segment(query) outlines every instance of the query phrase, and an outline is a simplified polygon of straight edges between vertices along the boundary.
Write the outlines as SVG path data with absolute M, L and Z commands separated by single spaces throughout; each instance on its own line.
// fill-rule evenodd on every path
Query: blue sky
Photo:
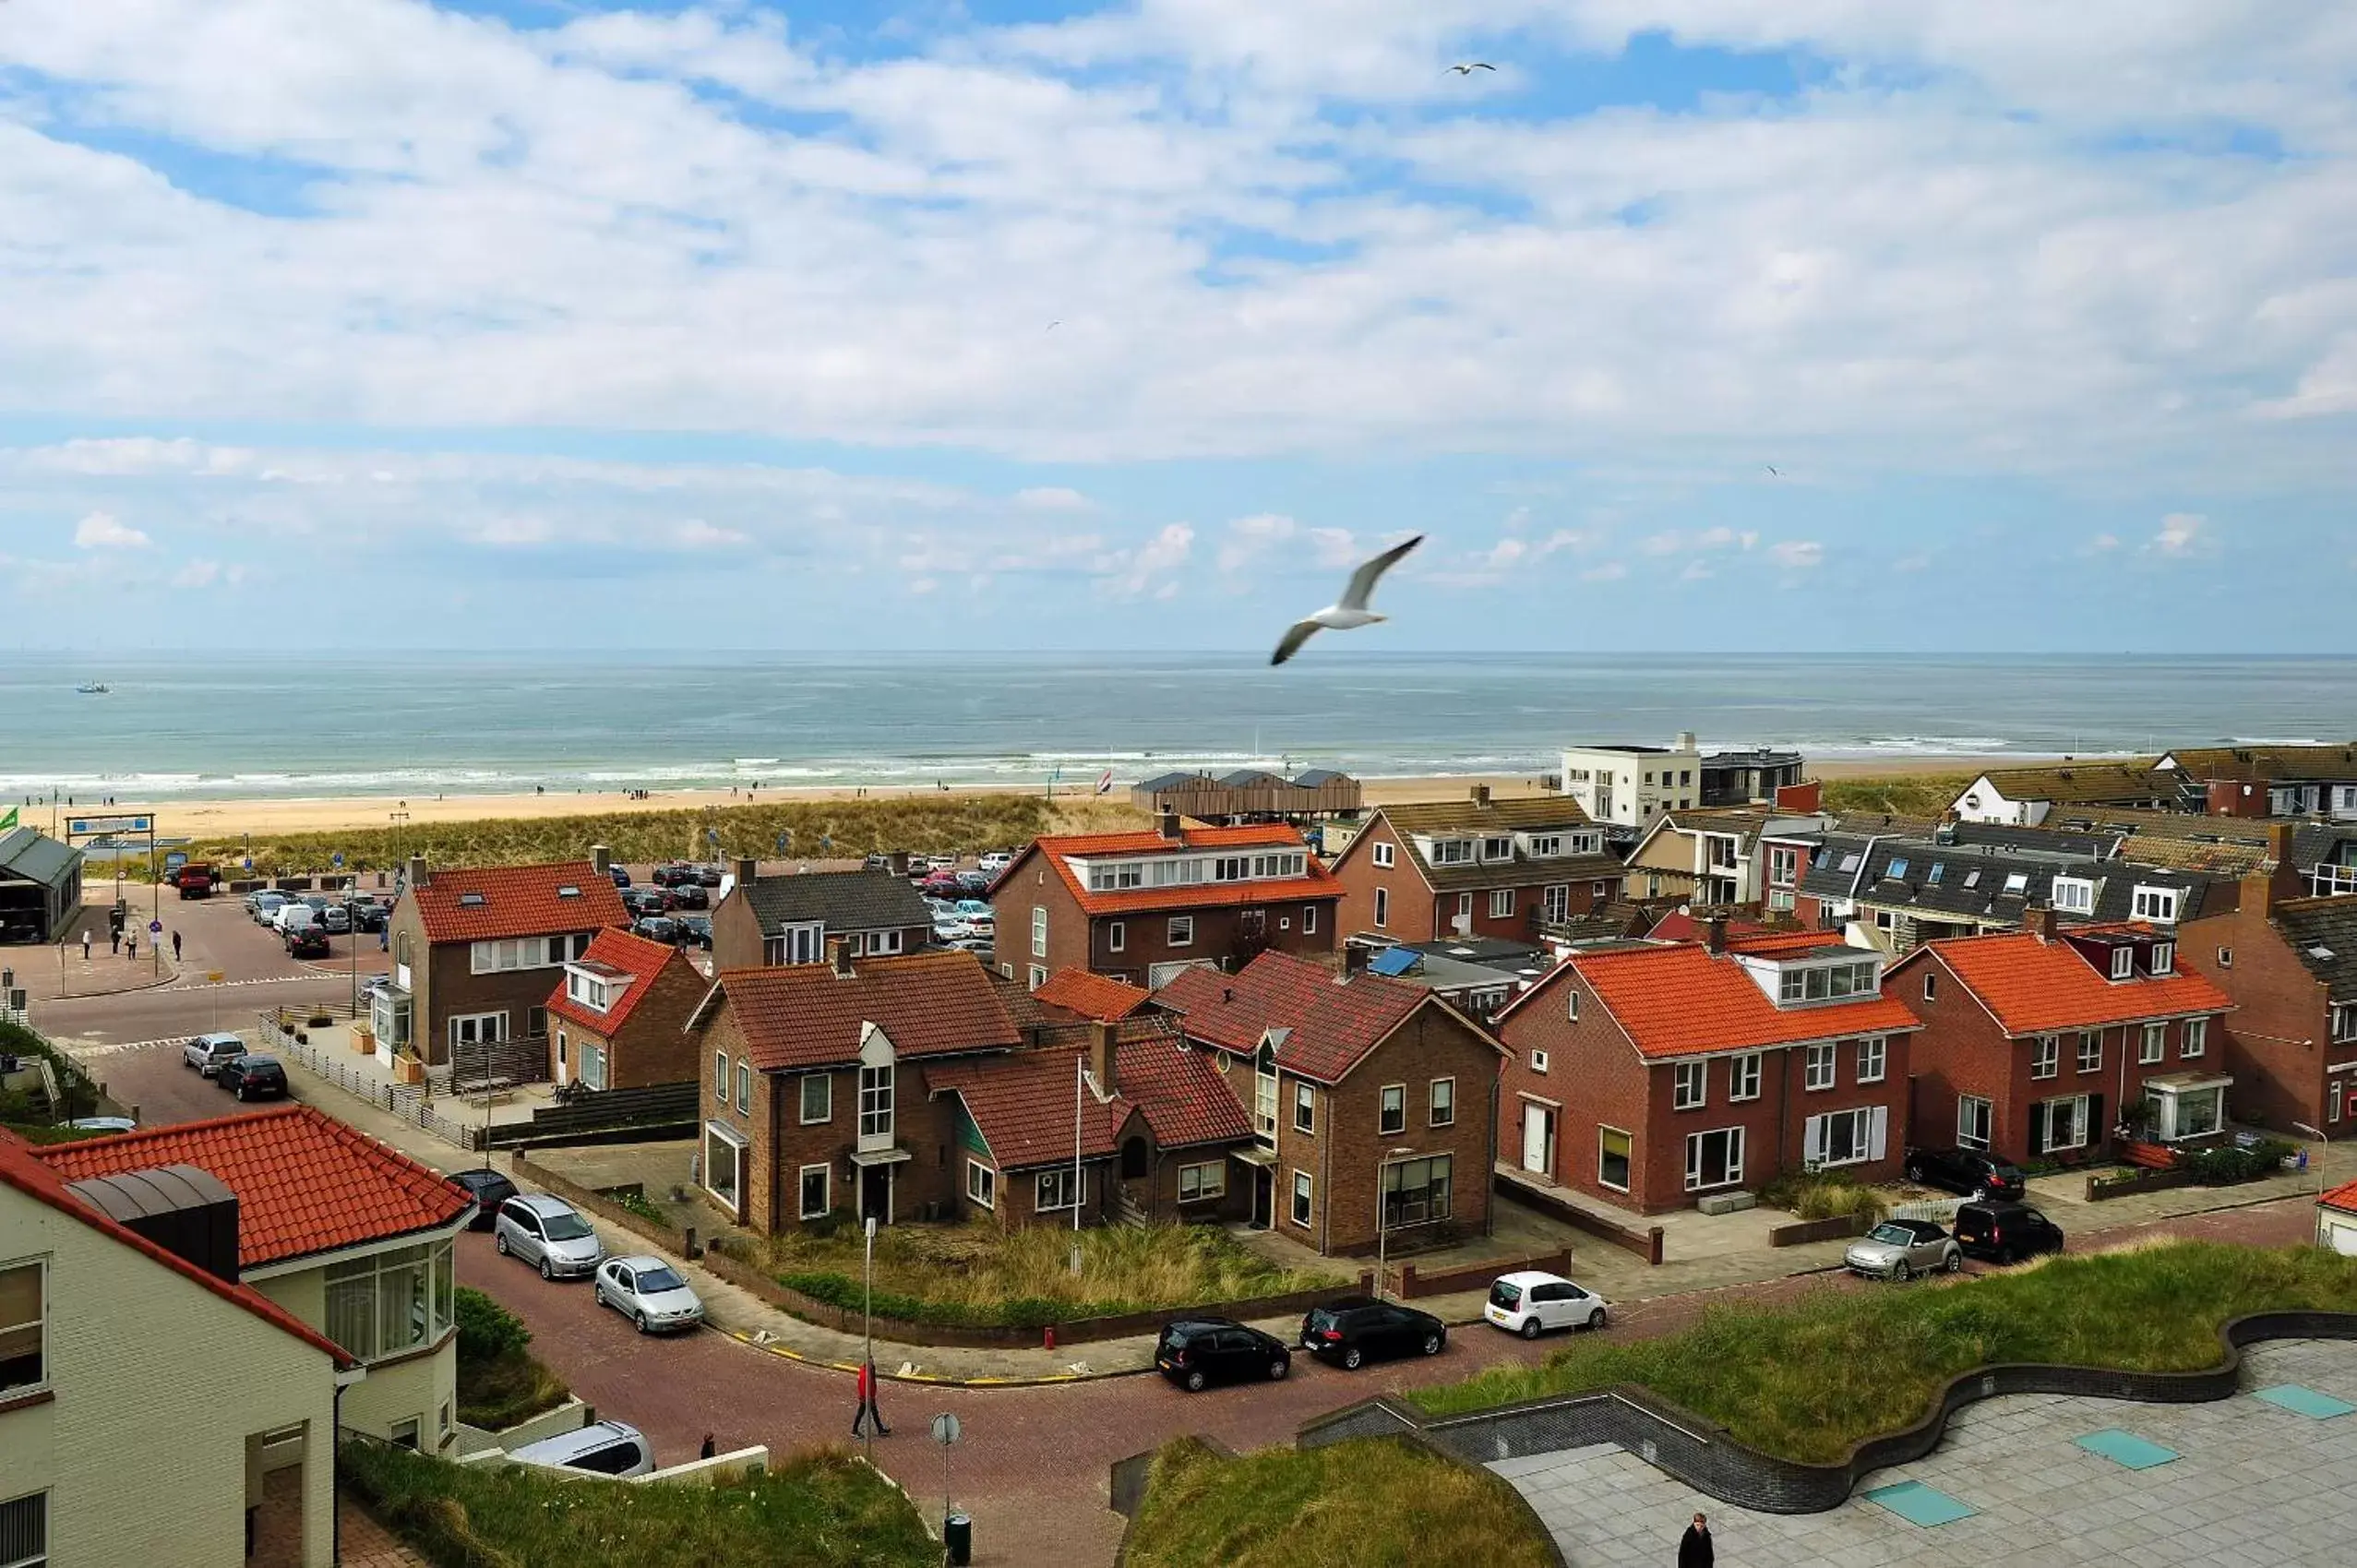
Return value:
M 1128 4 L 588 5 L 517 0 L 7 0 L 0 35 L 0 565 L 18 647 L 269 646 L 294 614 L 324 647 L 1255 648 L 1332 594 L 1349 561 L 1411 533 L 1428 542 L 1384 586 L 1389 648 L 2349 651 L 2357 549 L 2346 521 L 2357 433 L 2357 24 L 2345 7 L 1920 0 L 1132 0 Z

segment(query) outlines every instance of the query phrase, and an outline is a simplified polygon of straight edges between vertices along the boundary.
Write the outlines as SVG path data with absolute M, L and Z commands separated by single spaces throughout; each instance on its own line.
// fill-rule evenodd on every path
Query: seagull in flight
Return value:
M 1272 665 L 1283 664 L 1295 655 L 1310 636 L 1322 629 L 1352 629 L 1389 618 L 1368 608 L 1368 603 L 1381 577 L 1422 542 L 1418 534 L 1360 564 L 1352 574 L 1339 601 L 1290 626 L 1272 656 Z
M 1782 478 L 1781 472 L 1773 465 L 1764 465 L 1767 473 L 1771 476 Z
M 1452 72 L 1462 76 L 1468 75 L 1476 69 L 1496 72 L 1497 66 L 1486 62 L 1476 61 L 1453 65 L 1447 68 Z

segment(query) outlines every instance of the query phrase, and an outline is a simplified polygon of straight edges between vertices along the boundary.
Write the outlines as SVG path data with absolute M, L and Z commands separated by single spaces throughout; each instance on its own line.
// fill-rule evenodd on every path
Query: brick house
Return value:
M 2174 933 L 2145 925 L 2058 928 L 2051 910 L 2031 911 L 2029 930 L 1932 941 L 1892 965 L 1884 980 L 1884 992 L 1921 1017 L 1923 1027 L 1913 1046 L 1912 1124 L 1920 1145 L 1979 1148 L 2016 1162 L 2054 1157 L 2092 1158 L 2110 1151 L 2123 1124 L 2143 1138 L 2170 1143 L 2216 1133 L 2223 1124 L 2231 1084 L 2219 1021 L 2233 1003 L 2215 984 L 2177 963 Z
M 1050 976 L 1047 981 L 1031 992 L 1031 999 L 1045 1017 L 1062 1022 L 1092 1020 L 1113 1022 L 1131 1017 L 1147 1008 L 1153 994 L 1145 988 L 1080 969 L 1059 969 Z
M 1330 1255 L 1363 1254 L 1378 1246 L 1378 1191 L 1383 1194 L 1382 1228 L 1402 1239 L 1490 1232 L 1497 1079 L 1504 1049 L 1493 1036 L 1424 987 L 1362 972 L 1342 976 L 1291 955 L 1269 952 L 1230 976 L 1199 968 L 1183 971 L 1156 991 L 1155 1000 L 1192 1044 L 1206 1050 L 1229 1095 L 1248 1112 L 1250 1141 L 1233 1155 L 1250 1218 Z
M 1487 786 L 1476 785 L 1465 800 L 1391 806 L 1377 809 L 1332 868 L 1342 891 L 1339 916 L 1346 939 L 1364 943 L 1422 942 L 1464 935 L 1533 941 L 1546 925 L 1560 925 L 1594 912 L 1619 898 L 1623 868 L 1606 847 L 1603 831 L 1569 797 L 1493 800 Z
M 1152 831 L 1036 838 L 1000 875 L 991 889 L 999 972 L 1035 990 L 1058 969 L 1077 968 L 1153 987 L 1181 967 L 1206 963 L 1238 968 L 1264 950 L 1312 955 L 1334 952 L 1339 883 L 1312 855 L 1298 829 L 1283 824 L 1185 829 L 1175 813 L 1164 812 Z
M 1710 908 L 1764 906 L 1771 884 L 1782 892 L 1797 887 L 1798 865 L 1770 853 L 1771 845 L 1789 851 L 1797 835 L 1822 831 L 1834 820 L 1822 813 L 1791 813 L 1770 807 L 1744 807 L 1666 810 L 1653 819 L 1628 856 L 1625 871 L 1627 894 L 1633 901 L 1678 896 Z M 1770 878 L 1790 869 L 1796 882 L 1772 884 Z
M 1574 953 L 1507 1008 L 1496 1024 L 1512 1054 L 1505 1069 L 1501 1125 L 1509 1161 L 1532 1177 L 1647 1214 L 1675 1210 L 1712 1192 L 1760 1188 L 1789 1170 L 1837 1167 L 1869 1183 L 1896 1175 L 1906 1137 L 1910 1039 L 1918 1020 L 1878 989 L 1882 954 L 1847 946 L 1837 933 L 1782 933 L 1728 939 L 1720 922 L 1705 922 L 1704 941 Z
M 393 984 L 377 992 L 372 1018 L 382 1052 L 409 1049 L 433 1066 L 454 1062 L 463 1073 L 479 1074 L 489 1062 L 495 1076 L 508 1076 L 545 1055 L 549 987 L 568 961 L 583 956 L 597 931 L 627 928 L 630 920 L 607 871 L 587 861 L 430 871 L 422 858 L 414 858 L 388 924 Z M 500 1053 L 489 1047 L 516 1041 L 519 1048 Z
M 712 947 L 716 970 L 822 962 L 831 938 L 846 938 L 855 957 L 885 956 L 919 951 L 928 945 L 934 929 L 931 909 L 904 878 L 880 869 L 758 876 L 750 859 L 736 861 L 731 889 L 712 912 Z
M 685 1023 L 710 987 L 679 948 L 618 929 L 596 932 L 582 956 L 566 961 L 562 976 L 544 1004 L 552 1022 L 547 1071 L 558 1085 L 576 1081 L 592 1090 L 626 1089 L 686 1082 L 698 1078 L 701 1054 L 686 1034 Z

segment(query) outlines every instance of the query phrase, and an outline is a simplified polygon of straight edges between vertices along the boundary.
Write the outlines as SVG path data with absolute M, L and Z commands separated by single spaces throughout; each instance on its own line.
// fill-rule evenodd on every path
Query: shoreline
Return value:
M 971 784 L 939 788 L 903 785 L 870 786 L 841 785 L 658 790 L 639 800 L 627 790 L 567 794 L 507 793 L 473 795 L 168 798 L 102 806 L 78 795 L 74 812 L 112 814 L 142 813 L 155 817 L 159 839 L 218 839 L 247 834 L 336 832 L 480 820 L 551 818 L 598 814 L 653 812 L 776 802 L 947 798 L 1035 793 L 1041 785 Z M 1824 781 L 1968 773 L 2049 760 L 2040 754 L 2007 753 L 1840 757 L 1811 761 L 1807 776 Z M 1363 800 L 1369 807 L 1460 797 L 1475 785 L 1486 785 L 1501 798 L 1538 795 L 1537 774 L 1488 772 L 1363 778 Z M 1124 780 L 1101 797 L 1086 783 L 1057 787 L 1048 796 L 1058 804 L 1128 806 L 1130 782 Z M 23 824 L 48 829 L 50 808 L 45 801 L 21 808 Z

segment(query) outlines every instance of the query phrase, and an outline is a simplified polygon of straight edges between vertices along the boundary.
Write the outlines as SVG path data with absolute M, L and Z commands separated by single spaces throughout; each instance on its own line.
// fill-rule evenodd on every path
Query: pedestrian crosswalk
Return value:
M 58 1042 L 76 1059 L 85 1061 L 162 1047 L 180 1047 L 191 1037 L 188 1034 L 138 1041 L 105 1043 L 68 1040 Z

